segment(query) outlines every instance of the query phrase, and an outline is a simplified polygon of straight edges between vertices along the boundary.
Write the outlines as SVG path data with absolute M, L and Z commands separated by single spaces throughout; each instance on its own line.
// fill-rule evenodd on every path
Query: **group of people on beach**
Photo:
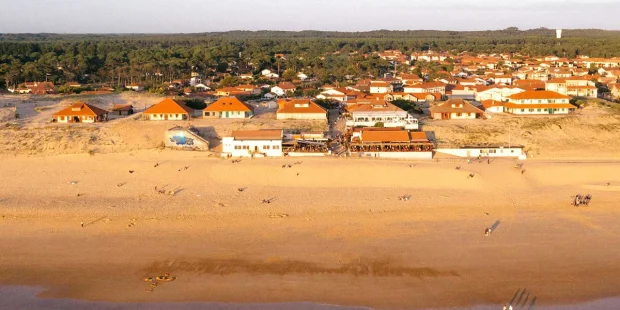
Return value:
M 576 207 L 583 205 L 588 206 L 591 199 L 592 199 L 592 195 L 590 194 L 584 195 L 578 194 L 574 196 L 572 205 Z

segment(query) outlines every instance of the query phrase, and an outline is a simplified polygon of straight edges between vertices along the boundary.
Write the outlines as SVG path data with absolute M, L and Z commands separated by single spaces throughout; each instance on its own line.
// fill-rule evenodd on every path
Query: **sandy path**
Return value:
M 280 165 L 296 162 L 290 159 L 244 160 L 240 163 L 205 158 L 199 153 L 152 152 L 125 154 L 73 155 L 53 157 L 7 157 L 0 159 L 0 174 L 5 181 L 0 188 L 0 254 L 0 284 L 45 285 L 47 296 L 116 301 L 231 301 L 250 302 L 305 301 L 389 308 L 445 307 L 508 302 L 518 289 L 526 288 L 539 304 L 579 301 L 618 295 L 620 249 L 614 246 L 620 236 L 619 213 L 615 206 L 619 193 L 613 188 L 620 183 L 620 164 L 567 164 L 527 162 L 525 175 L 512 168 L 512 161 L 466 165 L 458 172 L 454 164 L 420 163 L 411 168 L 407 162 L 331 159 L 302 159 L 303 163 L 283 170 Z M 142 277 L 168 272 L 179 278 L 148 293 Z M 589 192 L 595 196 L 590 208 L 569 207 L 570 195 Z M 173 197 L 155 194 L 154 185 L 181 190 Z M 483 229 L 494 224 L 498 226 L 490 237 L 483 237 Z M 398 201 L 398 195 L 412 194 L 410 202 Z M 272 204 L 260 204 L 260 200 L 276 197 Z M 477 173 L 473 179 L 466 178 L 470 171 Z

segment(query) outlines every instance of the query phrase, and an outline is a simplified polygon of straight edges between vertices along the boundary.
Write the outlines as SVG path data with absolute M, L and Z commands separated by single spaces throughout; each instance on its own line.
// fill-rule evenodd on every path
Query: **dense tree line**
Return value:
M 571 57 L 578 55 L 588 55 L 592 57 L 609 57 L 620 56 L 620 31 L 588 30 L 565 30 L 565 38 L 556 41 L 554 30 L 544 28 L 522 31 L 512 27 L 504 30 L 471 32 L 441 31 L 378 31 L 353 33 L 308 31 L 298 32 L 263 31 L 258 32 L 240 31 L 216 33 L 161 35 L 152 34 L 118 35 L 4 34 L 0 34 L 0 88 L 28 81 L 52 81 L 57 84 L 73 81 L 84 83 L 107 83 L 118 87 L 131 82 L 155 85 L 181 78 L 188 78 L 191 72 L 198 72 L 207 76 L 215 76 L 220 72 L 244 73 L 251 72 L 255 74 L 266 68 L 276 70 L 291 80 L 291 72 L 302 71 L 311 76 L 317 77 L 321 82 L 336 82 L 345 80 L 347 76 L 379 75 L 390 69 L 390 63 L 377 57 L 364 57 L 364 54 L 391 49 L 397 49 L 405 53 L 429 50 L 446 51 L 455 55 L 460 52 L 483 53 L 516 52 L 531 56 L 553 55 Z M 286 54 L 286 60 L 274 57 L 275 53 Z

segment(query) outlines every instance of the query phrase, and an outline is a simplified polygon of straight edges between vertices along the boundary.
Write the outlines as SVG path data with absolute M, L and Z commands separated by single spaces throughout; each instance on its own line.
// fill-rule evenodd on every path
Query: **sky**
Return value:
M 570 29 L 589 28 L 620 30 L 620 0 L 614 0 L 19 0 L 0 0 L 0 33 L 189 33 L 240 30 L 286 30 L 291 31 L 312 30 L 335 31 L 404 30 L 430 29 L 437 30 L 494 30 L 514 26 L 524 30 L 541 27 Z

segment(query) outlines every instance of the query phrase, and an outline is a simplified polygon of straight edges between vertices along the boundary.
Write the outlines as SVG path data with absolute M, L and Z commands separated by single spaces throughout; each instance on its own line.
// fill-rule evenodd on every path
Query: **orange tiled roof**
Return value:
M 386 131 L 382 131 L 375 130 L 371 131 L 362 131 L 361 138 L 362 142 L 407 142 L 411 141 L 408 131 L 404 130 L 394 131 L 395 130 Z
M 289 82 L 282 82 L 277 85 L 278 87 L 284 90 L 287 90 L 292 89 L 292 90 L 296 89 L 296 86 L 293 84 Z
M 243 102 L 235 97 L 223 97 L 212 103 L 203 110 L 206 111 L 215 112 L 232 111 L 236 111 L 249 112 L 253 110 L 251 106 Z
M 231 136 L 236 140 L 278 140 L 282 139 L 282 130 L 239 130 L 237 131 L 232 131 Z
M 279 108 L 276 113 L 328 113 L 325 109 L 319 105 L 308 99 L 296 99 L 290 100 L 286 99 L 282 99 L 278 101 Z M 295 106 L 298 105 L 304 105 L 307 104 L 307 107 Z
M 570 97 L 551 91 L 527 91 L 515 94 L 509 96 L 509 99 L 519 100 L 522 99 L 567 99 Z
M 430 108 L 430 113 L 478 113 L 482 114 L 484 112 L 467 101 L 462 99 L 450 99 L 436 106 Z M 462 105 L 462 107 L 452 107 L 453 104 Z
M 77 102 L 66 108 L 58 112 L 53 115 L 54 117 L 59 116 L 98 116 L 103 115 L 108 113 L 108 111 L 99 108 L 82 102 Z
M 558 108 L 564 108 L 575 109 L 576 107 L 570 104 L 561 103 L 539 104 L 519 104 L 508 102 L 504 104 L 506 108 L 517 109 L 527 109 Z
M 178 114 L 176 113 L 185 114 L 189 114 L 193 112 L 193 110 L 185 105 L 174 100 L 170 98 L 167 98 L 145 110 L 143 114 Z
M 497 106 L 504 106 L 505 104 L 505 102 L 498 101 L 494 100 L 483 100 L 481 103 L 484 108 L 486 109 Z

